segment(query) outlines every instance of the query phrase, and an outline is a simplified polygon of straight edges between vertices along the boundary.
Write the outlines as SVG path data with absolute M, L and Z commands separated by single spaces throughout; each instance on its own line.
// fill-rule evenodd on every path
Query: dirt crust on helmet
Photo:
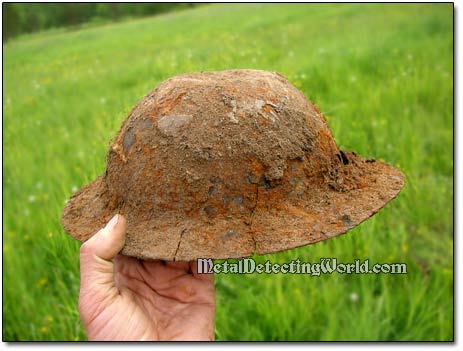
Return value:
M 223 258 L 248 256 L 257 251 L 261 253 L 278 251 L 326 239 L 345 232 L 375 213 L 398 193 L 403 185 L 403 175 L 392 167 L 374 160 L 366 160 L 355 154 L 339 150 L 325 119 L 317 106 L 308 100 L 279 73 L 256 70 L 228 70 L 230 71 L 187 73 L 168 79 L 145 96 L 133 109 L 120 128 L 109 149 L 105 174 L 73 196 L 63 212 L 63 224 L 67 232 L 79 240 L 85 241 L 98 230 L 99 226 L 116 213 L 126 215 L 128 224 L 127 239 L 122 253 L 142 258 L 159 258 L 169 260 L 189 260 L 200 257 Z M 349 203 L 364 203 L 368 199 L 370 205 L 354 211 Z

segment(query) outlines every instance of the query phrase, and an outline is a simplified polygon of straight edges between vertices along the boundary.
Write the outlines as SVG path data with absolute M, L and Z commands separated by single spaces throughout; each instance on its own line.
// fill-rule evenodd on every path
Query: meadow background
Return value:
M 347 234 L 325 242 L 277 254 L 258 257 L 260 261 L 288 262 L 293 259 L 315 262 L 322 257 L 336 257 L 339 262 L 349 262 L 356 258 L 379 262 L 405 262 L 409 266 L 407 275 L 328 275 L 317 277 L 298 275 L 216 275 L 217 308 L 216 321 L 216 340 L 453 340 L 453 4 L 213 4 L 151 17 L 75 30 L 59 29 L 20 36 L 5 43 L 3 49 L 3 340 L 86 340 L 77 310 L 79 282 L 78 265 L 79 243 L 63 232 L 59 219 L 65 200 L 78 188 L 104 172 L 107 147 L 130 109 L 146 93 L 166 78 L 183 72 L 237 68 L 256 68 L 280 72 L 322 109 L 340 148 L 357 151 L 362 156 L 383 159 L 403 170 L 407 177 L 406 186 L 397 198 L 375 216 Z

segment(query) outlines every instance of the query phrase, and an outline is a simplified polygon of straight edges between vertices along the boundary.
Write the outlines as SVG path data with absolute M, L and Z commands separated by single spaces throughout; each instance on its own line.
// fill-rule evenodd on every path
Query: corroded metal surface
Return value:
M 184 74 L 166 80 L 142 99 L 129 114 L 108 150 L 106 173 L 76 192 L 67 203 L 61 220 L 66 231 L 78 240 L 85 241 L 117 213 L 125 214 L 128 224 L 127 239 L 121 253 L 145 259 L 190 260 L 197 258 L 228 258 L 275 252 L 317 242 L 342 234 L 370 217 L 396 196 L 404 185 L 404 175 L 386 163 L 361 158 L 355 154 L 339 150 L 319 109 L 278 73 L 255 70 L 233 70 L 229 71 Z

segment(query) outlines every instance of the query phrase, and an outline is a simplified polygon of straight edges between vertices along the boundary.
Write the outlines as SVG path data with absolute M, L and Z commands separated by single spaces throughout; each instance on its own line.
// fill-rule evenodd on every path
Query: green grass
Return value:
M 335 257 L 341 262 L 368 258 L 374 262 L 407 262 L 407 275 L 349 275 L 335 274 L 318 277 L 299 275 L 217 275 L 216 280 L 217 295 L 216 338 L 223 340 L 453 340 L 453 54 L 453 9 L 451 4 L 319 5 L 224 4 L 207 6 L 161 16 L 69 32 L 59 31 L 23 36 L 4 44 L 3 152 L 3 340 L 83 340 L 85 336 L 77 313 L 79 244 L 64 232 L 60 224 L 61 210 L 72 191 L 104 172 L 106 148 L 131 107 L 146 93 L 166 78 L 187 71 L 255 68 L 280 71 L 325 113 L 338 145 L 367 157 L 380 158 L 404 170 L 408 182 L 399 197 L 374 217 L 343 236 L 314 245 L 260 258 L 282 263 L 296 258 L 315 263 L 320 257 Z M 356 303 L 349 297 L 358 294 Z

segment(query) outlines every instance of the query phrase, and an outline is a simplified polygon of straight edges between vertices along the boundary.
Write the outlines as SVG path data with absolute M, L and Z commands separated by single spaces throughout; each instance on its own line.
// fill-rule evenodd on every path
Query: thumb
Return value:
M 80 251 L 80 263 L 81 281 L 79 303 L 79 309 L 82 314 L 93 313 L 98 309 L 107 307 L 118 294 L 118 290 L 115 285 L 114 276 L 114 266 L 113 259 L 120 251 L 124 245 L 126 232 L 126 223 L 125 219 L 122 215 L 116 214 L 105 226 L 82 245 Z

